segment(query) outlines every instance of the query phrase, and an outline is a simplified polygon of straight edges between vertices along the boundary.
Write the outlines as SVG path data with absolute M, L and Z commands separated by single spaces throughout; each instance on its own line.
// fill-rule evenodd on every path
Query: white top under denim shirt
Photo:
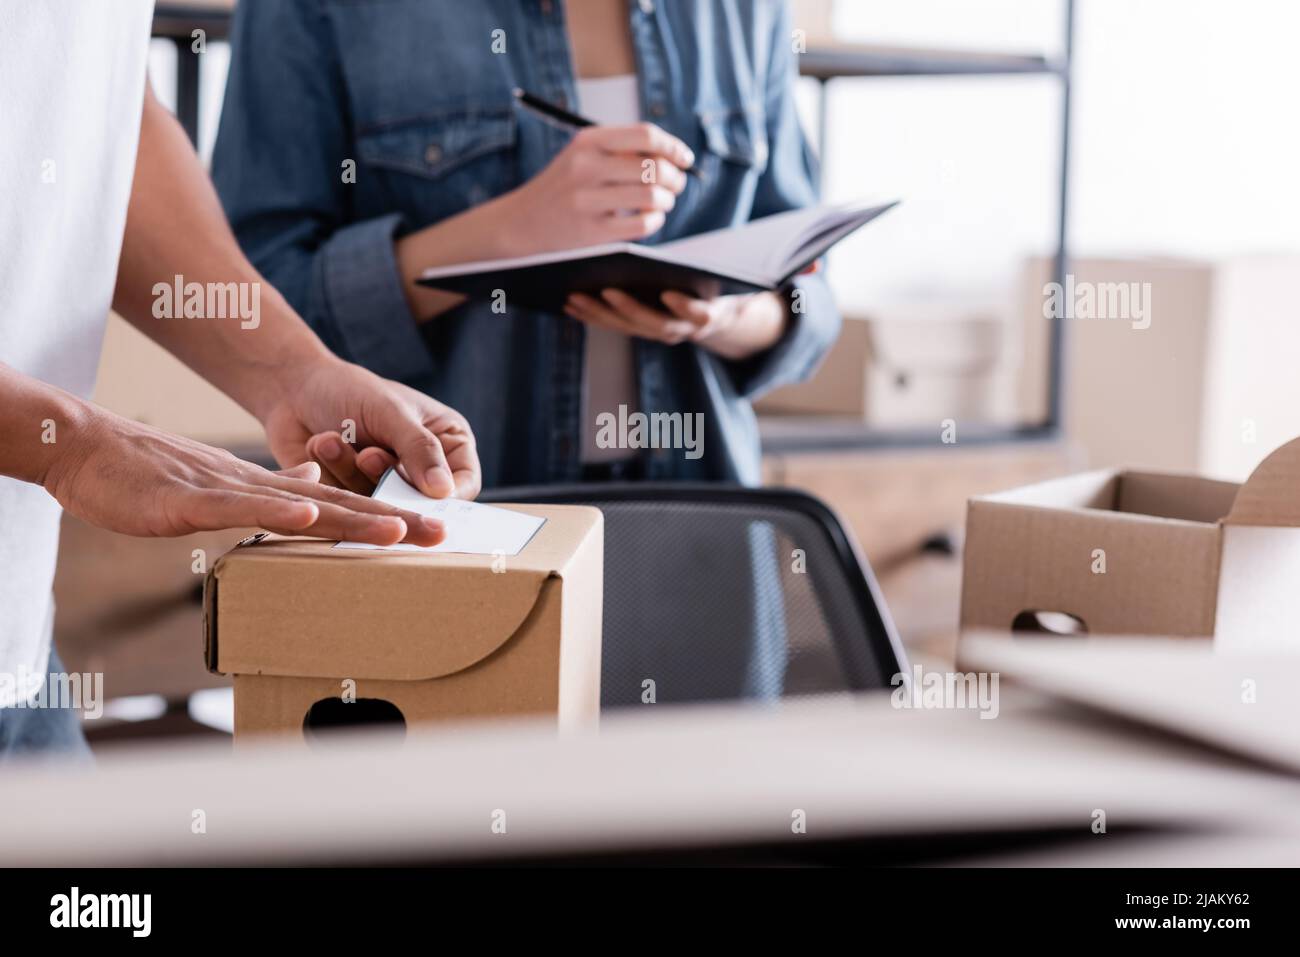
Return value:
M 602 448 L 597 442 L 597 417 L 603 413 L 618 415 L 620 406 L 625 406 L 630 414 L 638 410 L 634 348 L 630 337 L 613 330 L 588 325 L 585 329 L 584 367 L 582 378 L 581 427 L 582 459 L 583 463 L 600 463 L 624 460 L 634 453 L 620 447 Z M 639 103 L 636 75 L 629 74 L 577 80 L 577 91 L 581 115 L 601 125 L 630 125 L 639 121 Z
M 0 363 L 87 399 L 93 390 L 106 318 L 111 306 L 139 136 L 153 0 L 8 0 L 0 4 Z M 10 677 L 0 688 L 13 690 L 20 672 L 44 674 L 50 653 L 53 616 L 52 585 L 58 549 L 60 505 L 40 487 L 0 476 L 0 672 Z M 47 434 L 46 423 L 30 422 L 33 437 Z M 12 692 L 0 708 L 15 704 Z M 50 436 L 59 442 L 59 422 Z

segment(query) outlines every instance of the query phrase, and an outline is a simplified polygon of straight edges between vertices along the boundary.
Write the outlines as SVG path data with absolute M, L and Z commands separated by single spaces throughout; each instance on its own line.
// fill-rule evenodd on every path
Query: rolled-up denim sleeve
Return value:
M 323 339 L 340 355 L 386 377 L 410 382 L 432 370 L 432 359 L 415 323 L 411 320 L 394 251 L 394 240 L 402 227 L 400 214 L 392 214 L 342 227 L 326 240 L 314 257 L 315 279 L 305 312 L 314 317 L 308 321 L 319 328 Z
M 408 307 L 393 244 L 405 226 L 397 214 L 356 221 L 352 208 L 354 184 L 343 175 L 347 161 L 358 161 L 345 83 L 325 5 L 309 0 L 261 0 L 237 5 L 231 36 L 231 63 L 213 165 L 213 180 L 237 239 L 248 258 L 335 353 L 387 377 L 410 382 L 430 374 L 434 363 Z
M 788 305 L 788 322 L 779 342 L 748 359 L 730 362 L 731 379 L 739 395 L 752 400 L 782 385 L 803 381 L 813 374 L 837 336 L 840 326 L 840 316 L 828 286 L 820 275 L 797 276 L 783 293 Z
M 769 162 L 760 179 L 751 213 L 753 219 L 818 203 L 816 160 L 802 132 L 796 111 L 794 88 L 798 78 L 797 61 L 791 45 L 791 21 L 787 3 L 777 2 L 770 5 L 773 14 L 767 28 L 766 46 L 770 49 L 766 83 L 766 107 Z M 839 334 L 841 319 L 823 272 L 797 276 L 785 292 L 790 303 L 789 320 L 780 340 L 768 349 L 743 361 L 728 363 L 737 392 L 751 400 L 779 386 L 805 380 L 812 374 Z

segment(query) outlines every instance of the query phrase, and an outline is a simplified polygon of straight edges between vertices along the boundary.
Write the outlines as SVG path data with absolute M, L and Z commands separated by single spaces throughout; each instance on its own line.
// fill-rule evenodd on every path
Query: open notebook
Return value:
M 594 294 L 605 288 L 618 288 L 648 303 L 657 303 L 660 292 L 671 288 L 703 297 L 776 289 L 842 239 L 896 205 L 898 201 L 864 202 L 800 209 L 761 218 L 740 226 L 717 230 L 658 245 L 618 242 L 517 258 L 458 264 L 425 270 L 419 281 L 422 285 L 491 300 L 504 292 L 506 304 L 558 312 L 571 292 Z

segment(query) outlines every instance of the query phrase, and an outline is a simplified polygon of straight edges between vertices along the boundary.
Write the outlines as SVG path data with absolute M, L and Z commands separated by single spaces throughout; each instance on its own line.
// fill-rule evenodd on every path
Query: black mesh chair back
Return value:
M 480 501 L 592 505 L 601 509 L 605 517 L 602 707 L 655 703 L 755 699 L 889 688 L 894 675 L 906 670 L 904 656 L 869 568 L 834 514 L 816 498 L 795 490 L 743 488 L 712 484 L 632 483 L 495 489 L 481 495 Z

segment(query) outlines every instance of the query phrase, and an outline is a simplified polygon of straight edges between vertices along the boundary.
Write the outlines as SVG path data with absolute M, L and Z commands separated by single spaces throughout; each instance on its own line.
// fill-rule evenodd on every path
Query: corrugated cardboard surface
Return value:
M 1218 481 L 1197 476 L 1133 471 L 1122 472 L 1115 509 L 1122 512 L 1214 524 L 1227 517 L 1242 486 L 1233 482 Z
M 332 549 L 330 543 L 278 540 L 237 550 L 220 559 L 213 573 L 217 582 L 217 669 L 225 673 L 294 676 L 346 676 L 401 680 L 434 678 L 458 671 L 489 655 L 515 633 L 532 610 L 550 573 L 527 568 L 496 576 L 489 567 L 429 561 L 433 557 Z
M 1213 513 L 1231 503 L 1232 484 L 1153 473 L 1096 472 L 972 500 L 968 510 L 962 597 L 962 626 L 1007 630 L 1022 612 L 1060 612 L 1080 619 L 1089 632 L 1209 637 L 1214 631 L 1221 532 Z
M 251 674 L 235 674 L 235 738 L 253 733 L 291 732 L 297 735 L 314 703 L 342 697 L 344 679 L 351 679 L 356 701 L 375 699 L 395 705 L 407 723 L 550 713 L 567 725 L 596 719 L 599 709 L 599 632 L 565 632 L 560 622 L 560 579 L 549 579 L 525 623 L 483 659 L 447 675 L 429 680 L 391 680 L 360 677 L 345 671 L 329 677 L 286 677 Z M 562 687 L 562 649 L 567 643 L 571 657 L 594 659 L 595 685 Z M 364 643 L 374 631 L 358 633 L 357 638 Z M 436 637 L 425 631 L 425 641 L 437 641 Z M 411 641 L 412 648 L 423 642 Z
M 1300 439 L 1292 439 L 1270 454 L 1241 486 L 1194 476 L 1144 472 L 1092 472 L 970 500 L 968 510 L 961 621 L 963 628 L 1011 629 L 1025 613 L 1063 613 L 1079 620 L 1090 633 L 1214 637 L 1216 650 L 1228 652 L 1296 652 L 1295 623 L 1300 611 Z
M 394 703 L 408 719 L 536 712 L 554 712 L 563 723 L 591 719 L 598 713 L 604 518 L 593 507 L 510 506 L 548 520 L 517 557 L 334 549 L 329 542 L 272 536 L 234 549 L 215 563 L 207 582 L 207 651 L 210 668 L 236 676 L 236 733 L 252 730 L 300 730 L 307 710 L 317 700 L 340 696 L 342 679 L 353 680 L 357 698 L 375 697 Z
M 561 729 L 594 722 L 599 716 L 601 673 L 601 646 L 603 614 L 603 518 L 597 513 L 602 522 L 596 533 L 587 535 L 569 556 L 561 595 L 561 630 L 564 635 L 594 636 L 594 652 L 590 641 L 562 641 L 560 645 L 558 719 Z
M 1297 618 L 1300 614 L 1300 536 L 1300 438 L 1282 445 L 1259 464 L 1239 493 L 1224 524 L 1216 630 L 1216 646 L 1229 651 L 1262 651 L 1295 653 L 1300 646 L 1295 634 Z

